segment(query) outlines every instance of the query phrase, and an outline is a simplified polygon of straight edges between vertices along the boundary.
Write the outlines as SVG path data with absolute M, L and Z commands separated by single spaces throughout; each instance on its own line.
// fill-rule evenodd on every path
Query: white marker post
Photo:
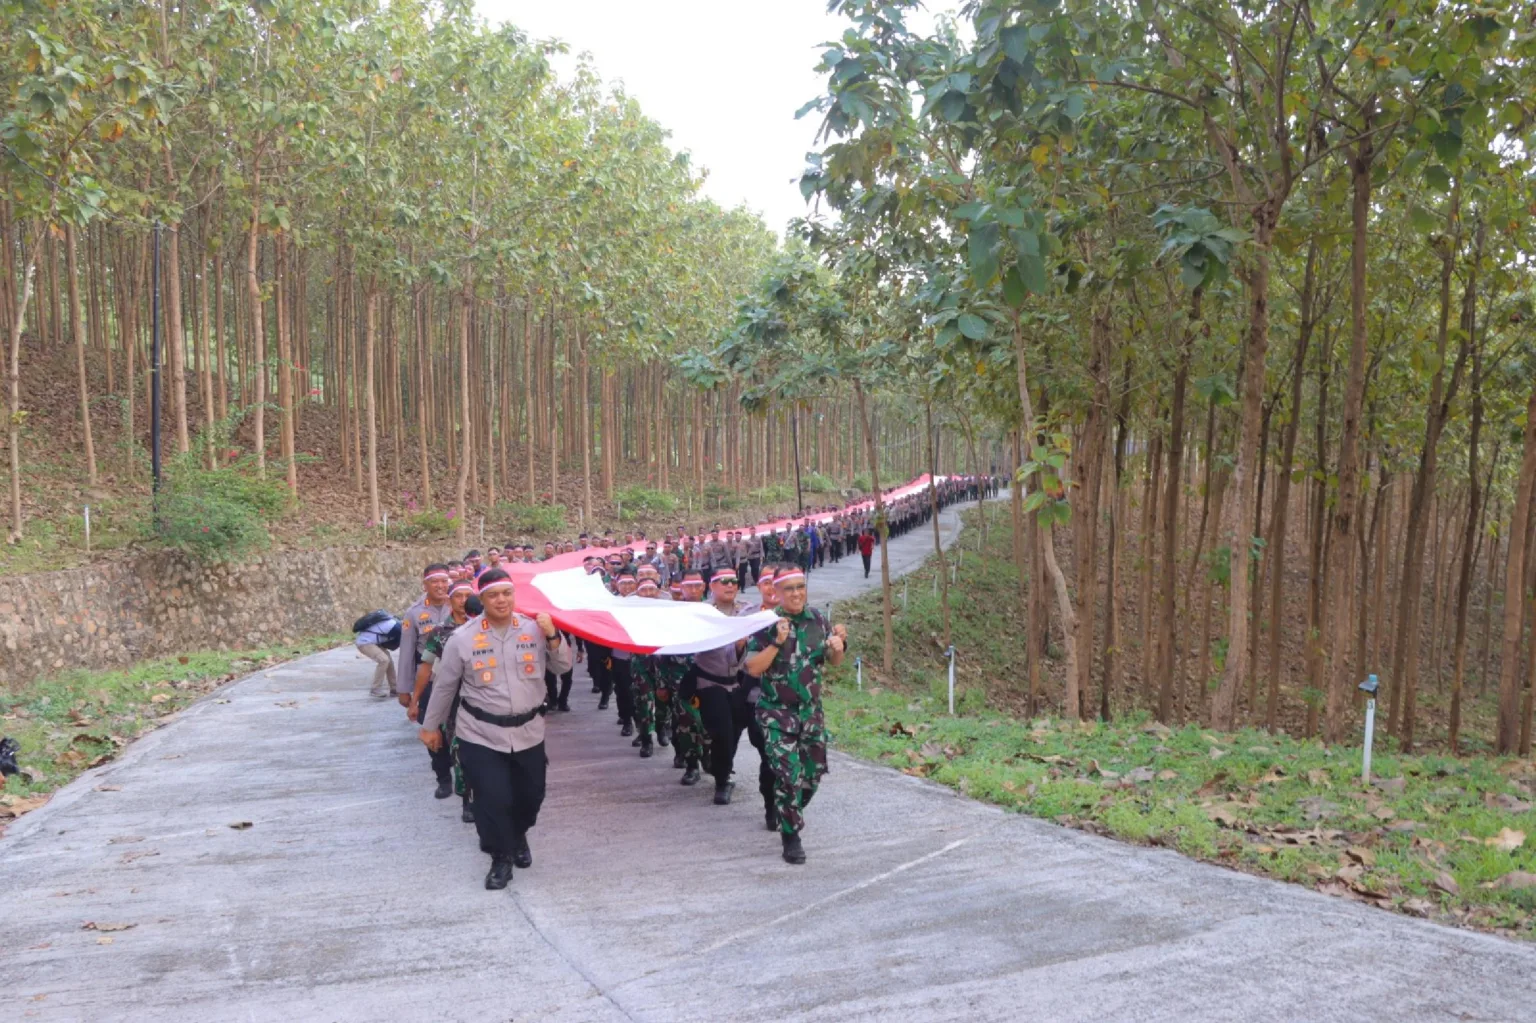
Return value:
M 856 683 L 858 691 L 862 692 L 862 658 L 857 656 L 855 661 L 856 671 Z
M 382 520 L 383 537 L 385 541 L 387 541 L 388 533 L 388 522 L 389 516 L 387 511 L 383 513 Z
M 948 710 L 950 715 L 954 717 L 955 711 L 955 647 L 951 644 L 946 651 L 948 659 Z
M 1362 773 L 1362 783 L 1369 787 L 1370 779 L 1376 700 L 1376 694 L 1379 684 L 1376 674 L 1370 674 L 1358 688 L 1367 694 Z
M 85 550 L 88 555 L 91 549 L 91 519 L 89 506 L 84 506 L 84 528 Z

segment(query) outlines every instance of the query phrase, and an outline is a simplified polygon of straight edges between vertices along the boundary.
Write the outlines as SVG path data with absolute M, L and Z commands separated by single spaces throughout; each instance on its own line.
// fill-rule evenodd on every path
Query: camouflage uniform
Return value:
M 685 657 L 657 657 L 656 662 L 656 698 L 666 705 L 663 712 L 669 714 L 672 727 L 672 740 L 676 756 L 686 765 L 696 766 L 707 754 L 708 744 L 697 704 L 697 697 L 690 691 L 685 697 L 681 691 L 690 672 L 690 659 Z
M 804 826 L 802 810 L 815 793 L 821 776 L 827 772 L 827 740 L 821 694 L 830 627 L 820 612 L 808 605 L 799 615 L 790 616 L 780 608 L 779 615 L 791 623 L 791 635 L 761 678 L 761 693 L 755 714 L 764 735 L 764 755 L 774 778 L 774 802 L 781 833 L 797 835 Z M 769 627 L 750 638 L 744 655 L 748 656 L 774 645 L 776 627 Z
M 631 683 L 634 706 L 633 719 L 637 736 L 644 737 L 658 732 L 661 722 L 658 712 L 656 697 L 656 662 L 660 659 L 654 656 L 637 654 L 632 658 Z
M 461 797 L 466 810 L 471 806 L 472 798 L 464 777 L 458 754 L 458 742 L 456 733 L 457 706 L 456 702 L 440 730 L 445 738 L 444 749 L 448 750 L 452 760 L 453 782 L 454 793 Z M 435 664 L 441 657 L 444 645 L 461 623 L 455 621 L 451 614 L 444 623 L 434 628 L 423 644 L 421 659 L 423 663 Z M 430 682 L 429 687 L 423 694 L 423 699 L 420 704 L 420 716 L 424 719 L 426 707 L 430 700 Z

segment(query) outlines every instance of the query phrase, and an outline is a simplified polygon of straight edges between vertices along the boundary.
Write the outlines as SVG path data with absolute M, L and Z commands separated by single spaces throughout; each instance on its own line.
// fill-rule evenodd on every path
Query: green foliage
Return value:
M 862 492 L 867 493 L 872 490 L 872 482 L 870 473 L 867 470 L 856 474 L 850 482 L 851 487 Z
M 751 491 L 749 495 L 753 503 L 764 506 L 780 505 L 794 502 L 796 494 L 792 483 L 774 483 L 762 488 Z
M 535 505 L 498 503 L 487 518 L 488 530 L 493 524 L 496 536 L 550 538 L 563 534 L 567 528 L 567 511 L 564 505 Z
M 835 493 L 838 489 L 834 481 L 828 476 L 815 472 L 811 472 L 803 474 L 801 486 L 804 493 L 824 494 Z
M 637 485 L 615 490 L 615 499 L 622 509 L 621 517 L 626 520 L 642 519 L 651 519 L 673 515 L 682 504 L 677 496 L 669 492 Z
M 268 523 L 279 515 L 288 504 L 289 494 L 280 477 L 270 475 L 263 477 L 256 472 L 254 459 L 246 458 L 227 466 L 209 470 L 201 466 L 196 448 L 173 459 L 167 467 L 156 513 L 157 534 L 161 543 L 204 561 L 229 561 L 270 545 Z
M 428 509 L 406 517 L 402 522 L 390 524 L 391 537 L 404 540 L 443 539 L 456 530 L 453 521 L 445 511 L 435 509 Z

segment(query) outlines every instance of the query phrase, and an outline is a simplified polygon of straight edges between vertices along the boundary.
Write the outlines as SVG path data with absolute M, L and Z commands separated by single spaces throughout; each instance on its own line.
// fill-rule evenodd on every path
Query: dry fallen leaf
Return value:
M 143 836 L 131 835 L 117 836 L 109 839 L 109 844 L 123 844 L 140 842 L 144 840 Z
M 1268 784 L 1277 784 L 1286 781 L 1287 779 L 1282 769 L 1275 765 L 1258 780 L 1257 784 L 1263 785 Z
M 1307 772 L 1307 779 L 1309 784 L 1316 786 L 1322 786 L 1326 788 L 1331 788 L 1328 773 L 1325 769 L 1312 769 Z
M 1345 855 L 1364 867 L 1373 867 L 1376 862 L 1375 854 L 1370 849 L 1360 846 L 1351 846 L 1345 849 Z
M 1176 771 L 1168 769 L 1157 772 L 1156 779 L 1163 781 L 1174 780 L 1179 777 Z
M 1521 871 L 1514 871 L 1504 875 L 1492 882 L 1482 886 L 1503 890 L 1521 890 L 1536 887 L 1536 873 Z
M 1341 880 L 1351 884 L 1358 882 L 1364 875 L 1365 868 L 1358 864 L 1349 864 L 1351 865 L 1342 866 L 1337 869 L 1334 876 Z
M 136 927 L 137 923 L 116 923 L 88 921 L 82 925 L 82 929 L 103 932 L 113 932 L 124 931 Z
M 109 945 L 114 943 L 114 939 L 109 936 L 101 936 L 96 939 L 96 943 L 99 945 Z
M 1528 811 L 1532 808 L 1532 804 L 1521 800 L 1507 793 L 1499 793 L 1485 792 L 1484 798 L 1485 805 L 1493 809 L 1506 810 L 1515 813 L 1523 813 Z
M 1420 916 L 1428 916 L 1432 911 L 1434 907 L 1429 901 L 1421 898 L 1408 898 L 1402 905 L 1403 909 L 1412 914 Z
M 150 700 L 151 704 L 161 704 L 168 701 L 171 698 L 169 694 L 163 693 L 157 693 L 152 696 Z
M 94 787 L 94 791 L 111 792 L 121 791 L 122 787 L 121 785 L 102 784 Z
M 236 830 L 243 830 L 251 828 L 254 824 L 250 821 L 238 821 L 228 824 L 229 828 Z
M 1395 811 L 1390 807 L 1383 806 L 1378 808 L 1371 815 L 1380 820 L 1386 821 L 1395 819 L 1397 815 Z
M 1442 871 L 1435 876 L 1432 883 L 1434 887 L 1448 894 L 1457 895 L 1460 891 L 1458 882 L 1448 872 Z
M 1213 746 L 1209 753 L 1210 759 L 1214 760 L 1218 760 L 1227 755 L 1227 751 L 1222 750 Z
M 0 800 L 0 819 L 7 819 L 19 816 L 36 809 L 47 803 L 50 797 L 46 794 L 29 797 L 23 797 L 7 796 Z
M 1484 844 L 1498 849 L 1505 852 L 1511 852 L 1519 848 L 1524 844 L 1526 836 L 1524 832 L 1504 827 L 1497 835 L 1484 839 Z

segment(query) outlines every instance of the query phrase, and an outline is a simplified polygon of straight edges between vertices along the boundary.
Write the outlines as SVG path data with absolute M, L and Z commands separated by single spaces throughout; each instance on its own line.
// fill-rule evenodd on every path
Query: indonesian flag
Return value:
M 779 617 L 771 611 L 730 618 L 706 602 L 688 602 L 612 594 L 603 584 L 600 576 L 588 573 L 582 563 L 589 555 L 611 553 L 610 549 L 590 548 L 561 555 L 544 562 L 510 564 L 505 567 L 516 586 L 515 602 L 517 613 L 530 616 L 547 612 L 559 628 L 600 645 L 641 654 L 683 655 L 716 649 L 749 636 L 775 623 Z M 798 516 L 750 527 L 731 527 L 744 533 L 754 527 L 760 535 L 783 530 L 805 520 L 824 522 L 837 515 L 865 511 L 875 506 L 871 499 L 836 512 Z M 886 504 L 926 490 L 931 483 L 927 474 L 884 494 Z M 639 554 L 644 552 L 644 541 L 629 545 Z

